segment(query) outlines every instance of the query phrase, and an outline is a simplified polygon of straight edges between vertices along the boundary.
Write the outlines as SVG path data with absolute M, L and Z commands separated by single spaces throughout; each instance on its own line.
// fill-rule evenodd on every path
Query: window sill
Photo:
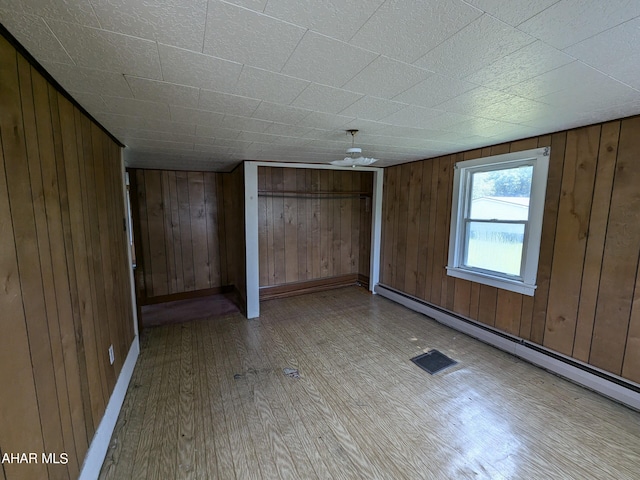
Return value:
M 509 279 L 484 273 L 453 267 L 446 267 L 447 275 L 454 277 L 511 291 L 532 297 L 535 293 L 536 285 L 527 284 L 521 281 Z

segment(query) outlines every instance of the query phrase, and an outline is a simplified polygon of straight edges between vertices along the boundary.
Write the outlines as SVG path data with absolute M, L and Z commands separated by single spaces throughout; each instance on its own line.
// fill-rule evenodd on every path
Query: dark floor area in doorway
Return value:
M 205 297 L 142 306 L 142 323 L 143 327 L 150 327 L 178 323 L 239 312 L 239 309 L 234 301 L 234 295 L 230 293 L 218 294 Z

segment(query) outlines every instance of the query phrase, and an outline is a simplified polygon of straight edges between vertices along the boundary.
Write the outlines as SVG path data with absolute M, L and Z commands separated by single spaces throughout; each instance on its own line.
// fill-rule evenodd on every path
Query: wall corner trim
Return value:
M 422 300 L 381 284 L 377 284 L 374 289 L 380 295 L 428 317 L 440 323 L 513 355 L 618 402 L 640 412 L 640 385 L 623 378 L 532 343 L 518 337 L 513 336 L 471 320 L 456 315 L 441 308 L 437 308 Z
M 135 336 L 107 406 L 103 417 L 94 435 L 83 463 L 79 478 L 79 480 L 93 480 L 98 478 L 100 471 L 108 450 L 111 437 L 113 433 L 134 370 L 140 350 L 139 342 L 139 338 Z

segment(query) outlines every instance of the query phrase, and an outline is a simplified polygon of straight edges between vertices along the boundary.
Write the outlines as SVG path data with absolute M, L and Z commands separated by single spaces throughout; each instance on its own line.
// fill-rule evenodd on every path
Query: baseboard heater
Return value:
M 615 375 L 528 341 L 459 315 L 387 286 L 377 284 L 375 288 L 376 293 L 419 313 L 426 315 L 440 323 L 502 350 L 621 403 L 640 411 L 640 385 Z

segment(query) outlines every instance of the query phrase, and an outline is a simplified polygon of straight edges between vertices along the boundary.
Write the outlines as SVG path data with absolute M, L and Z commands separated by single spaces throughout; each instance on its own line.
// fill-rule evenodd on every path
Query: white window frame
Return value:
M 458 162 L 454 168 L 454 177 L 452 201 L 452 210 L 447 275 L 531 296 L 535 294 L 546 189 L 550 150 L 550 146 L 535 149 Z M 464 253 L 466 229 L 465 224 L 470 207 L 471 179 L 473 173 L 511 168 L 522 165 L 532 165 L 533 169 L 529 209 L 529 218 L 525 225 L 522 262 L 520 275 L 514 276 L 467 266 L 464 265 Z

